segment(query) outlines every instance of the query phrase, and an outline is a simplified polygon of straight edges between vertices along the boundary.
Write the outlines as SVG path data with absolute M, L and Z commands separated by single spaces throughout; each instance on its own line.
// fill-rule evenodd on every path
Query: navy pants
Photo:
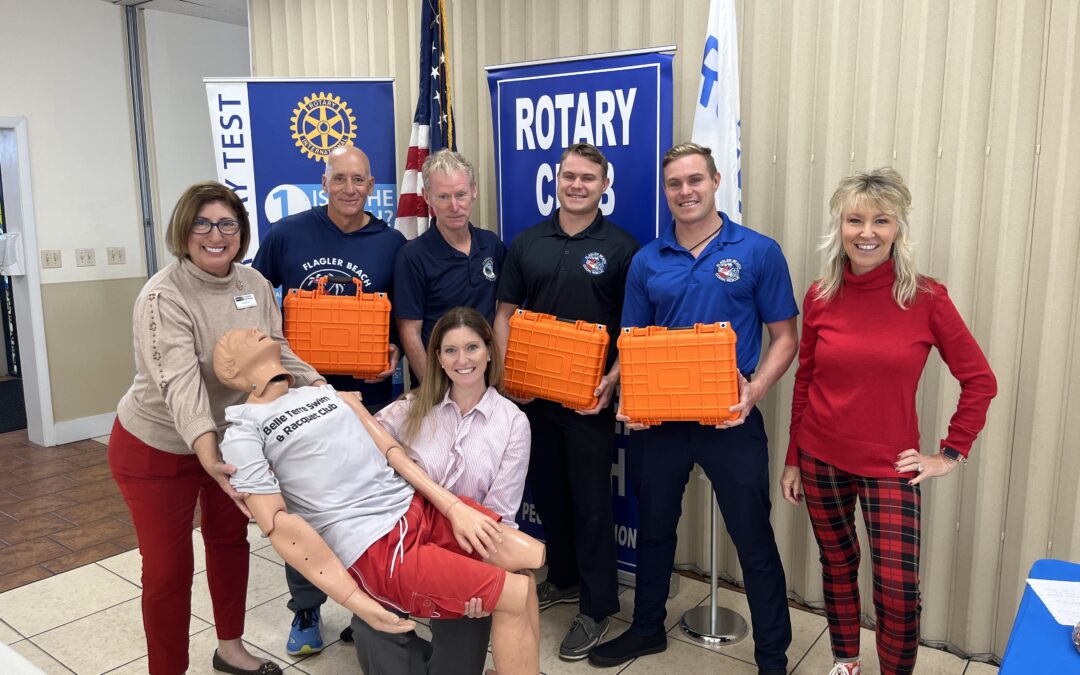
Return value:
M 614 413 L 610 406 L 595 416 L 583 416 L 556 403 L 539 399 L 522 407 L 531 423 L 532 440 L 528 481 L 536 507 L 543 524 L 547 551 L 548 579 L 562 590 L 580 582 L 580 612 L 597 621 L 618 611 L 617 555 L 611 494 L 611 467 L 615 428 Z
M 667 598 L 675 553 L 682 498 L 693 464 L 699 464 L 711 480 L 726 527 L 736 547 L 743 573 L 755 645 L 755 658 L 760 668 L 775 669 L 787 667 L 786 650 L 791 641 L 791 627 L 786 595 L 786 580 L 769 518 L 770 510 L 767 439 L 761 414 L 755 407 L 744 424 L 724 431 L 694 423 L 670 422 L 632 434 L 629 461 L 639 504 L 638 560 L 632 632 L 643 635 L 663 633 Z

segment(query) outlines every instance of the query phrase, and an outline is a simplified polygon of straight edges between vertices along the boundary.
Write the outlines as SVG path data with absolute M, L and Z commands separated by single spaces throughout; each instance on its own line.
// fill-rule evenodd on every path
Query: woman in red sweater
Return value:
M 996 381 L 985 357 L 951 301 L 944 286 L 918 273 L 913 262 L 907 218 L 912 195 L 897 172 L 887 168 L 844 178 L 830 201 L 832 220 L 821 247 L 825 255 L 824 275 L 811 286 L 804 300 L 803 327 L 793 401 L 789 448 L 781 484 L 784 498 L 798 506 L 804 494 L 822 559 L 824 594 L 835 666 L 829 675 L 859 674 L 860 601 L 857 577 L 860 555 L 854 520 L 855 499 L 860 499 L 872 554 L 878 654 L 883 674 L 912 673 L 918 650 L 920 510 L 920 483 L 927 478 L 947 475 L 966 459 L 975 438 L 984 425 L 987 409 L 996 391 Z M 915 394 L 931 346 L 935 348 L 961 386 L 960 398 L 938 453 L 921 454 Z

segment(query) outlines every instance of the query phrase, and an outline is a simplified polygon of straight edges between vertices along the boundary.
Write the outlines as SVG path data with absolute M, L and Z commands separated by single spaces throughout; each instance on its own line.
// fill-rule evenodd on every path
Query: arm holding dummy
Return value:
M 310 525 L 299 516 L 288 513 L 281 493 L 271 494 L 253 494 L 246 497 L 246 504 L 264 534 L 268 536 L 273 547 L 285 561 L 331 598 L 362 619 L 374 629 L 391 633 L 403 633 L 415 629 L 415 623 L 391 613 L 362 591 L 326 543 Z
M 404 478 L 449 520 L 453 528 L 458 545 L 467 552 L 477 551 L 488 562 L 512 571 L 538 568 L 544 564 L 544 544 L 515 529 L 502 527 L 487 515 L 474 509 L 433 480 L 409 457 L 400 444 L 365 408 L 356 393 L 339 393 L 340 397 L 352 408 L 379 449 L 386 457 L 389 465 Z

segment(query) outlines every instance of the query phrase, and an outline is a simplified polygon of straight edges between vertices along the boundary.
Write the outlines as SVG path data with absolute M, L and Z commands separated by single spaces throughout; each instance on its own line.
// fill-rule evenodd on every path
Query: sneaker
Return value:
M 628 630 L 613 640 L 596 646 L 588 653 L 589 664 L 600 667 L 611 667 L 620 665 L 638 657 L 665 651 L 667 646 L 667 636 L 663 633 L 650 636 L 644 636 L 633 634 Z
M 861 671 L 860 662 L 858 661 L 846 663 L 835 661 L 833 666 L 828 675 L 860 675 Z
M 583 614 L 579 613 L 573 620 L 569 629 L 560 646 L 559 657 L 565 660 L 579 660 L 585 658 L 591 649 L 597 645 L 607 632 L 610 624 L 608 616 L 598 622 Z
M 567 589 L 560 589 L 553 583 L 546 580 L 537 585 L 537 592 L 539 607 L 541 610 L 559 603 L 571 603 L 578 602 L 580 597 L 579 589 L 579 585 L 575 584 Z
M 301 610 L 295 613 L 286 649 L 290 656 L 296 656 L 316 654 L 322 651 L 324 646 L 320 631 L 320 609 L 316 607 L 312 609 Z

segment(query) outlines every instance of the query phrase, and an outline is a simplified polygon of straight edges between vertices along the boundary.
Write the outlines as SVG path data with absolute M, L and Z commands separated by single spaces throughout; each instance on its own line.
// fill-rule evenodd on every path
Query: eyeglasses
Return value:
M 196 218 L 193 222 L 191 228 L 191 233 L 203 235 L 209 234 L 214 227 L 217 227 L 220 233 L 224 236 L 234 235 L 240 231 L 241 223 L 234 219 L 223 219 L 217 222 L 212 222 L 203 218 Z

